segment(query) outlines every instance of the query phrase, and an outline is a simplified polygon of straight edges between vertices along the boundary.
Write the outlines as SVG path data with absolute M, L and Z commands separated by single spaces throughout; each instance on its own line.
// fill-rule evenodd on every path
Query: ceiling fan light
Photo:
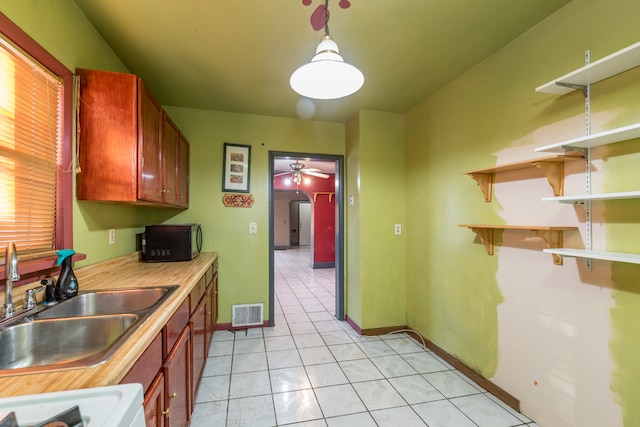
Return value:
M 339 52 L 337 45 L 328 34 L 323 37 L 316 50 L 316 54 L 311 61 L 295 70 L 290 79 L 290 84 L 293 90 L 304 97 L 315 99 L 337 99 L 353 94 L 361 88 L 364 82 L 364 76 L 361 71 L 352 65 L 345 63 Z

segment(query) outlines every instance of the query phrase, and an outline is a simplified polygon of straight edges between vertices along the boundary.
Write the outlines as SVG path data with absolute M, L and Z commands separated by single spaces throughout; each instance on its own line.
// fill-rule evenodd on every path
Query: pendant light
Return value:
M 324 29 L 325 33 L 317 47 L 316 54 L 311 61 L 294 71 L 290 79 L 290 84 L 293 90 L 302 96 L 313 99 L 337 99 L 353 94 L 361 88 L 364 82 L 364 76 L 358 68 L 345 62 L 339 54 L 339 50 L 337 45 L 330 36 L 328 24 L 329 18 L 328 0 L 325 0 L 324 11 Z

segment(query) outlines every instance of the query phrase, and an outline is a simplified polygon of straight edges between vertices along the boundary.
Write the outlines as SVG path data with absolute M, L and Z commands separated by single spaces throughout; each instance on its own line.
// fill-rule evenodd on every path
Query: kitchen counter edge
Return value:
M 96 387 L 118 384 L 175 312 L 189 295 L 192 290 L 218 258 L 218 252 L 200 253 L 194 260 L 182 262 L 148 263 L 140 261 L 140 252 L 130 254 L 74 270 L 78 279 L 80 290 L 111 289 L 179 285 L 178 289 L 154 312 L 144 322 L 105 363 L 92 367 L 61 371 L 22 375 L 7 375 L 7 371 L 0 371 L 0 397 L 8 397 L 39 393 Z

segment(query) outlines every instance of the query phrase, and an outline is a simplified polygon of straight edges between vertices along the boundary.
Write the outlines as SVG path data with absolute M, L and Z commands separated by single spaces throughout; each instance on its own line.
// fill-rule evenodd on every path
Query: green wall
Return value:
M 74 250 L 87 255 L 86 259 L 75 266 L 88 265 L 135 251 L 136 234 L 142 232 L 146 224 L 165 222 L 198 222 L 203 225 L 204 235 L 203 250 L 220 252 L 220 322 L 231 322 L 231 304 L 268 301 L 269 272 L 268 267 L 268 150 L 279 151 L 344 155 L 344 124 L 184 109 L 166 106 L 166 110 L 189 140 L 191 150 L 190 207 L 187 211 L 73 201 Z M 8 0 L 0 3 L 0 10 L 70 69 L 91 68 L 124 72 L 128 71 L 71 0 Z M 256 200 L 252 209 L 226 208 L 222 205 L 221 178 L 223 147 L 225 141 L 252 145 L 251 193 Z M 108 245 L 108 231 L 112 228 L 116 229 L 116 244 Z M 248 222 L 258 223 L 258 233 L 252 236 L 248 233 Z
M 231 323 L 231 304 L 265 302 L 265 317 L 268 308 L 269 260 L 268 152 L 276 151 L 343 155 L 345 128 L 342 124 L 179 108 L 166 106 L 166 110 L 190 142 L 190 208 L 174 218 L 169 222 L 199 222 L 203 226 L 204 250 L 219 251 L 220 303 L 220 322 Z M 222 205 L 222 172 L 223 146 L 225 142 L 251 145 L 251 174 L 250 191 L 255 200 L 252 208 L 227 208 Z M 257 222 L 258 234 L 248 234 L 249 222 Z
M 348 286 L 347 315 L 363 329 L 406 325 L 405 250 L 405 236 L 407 232 L 405 221 L 404 134 L 404 120 L 402 115 L 366 110 L 361 110 L 357 116 L 347 123 L 347 227 L 348 231 L 347 246 L 347 282 Z M 403 228 L 403 235 L 394 235 L 394 224 L 400 224 Z M 354 201 L 353 207 L 348 204 L 351 196 Z
M 126 68 L 71 0 L 7 0 L 0 3 L 0 10 L 68 68 L 73 72 L 77 68 L 91 68 L 122 72 L 127 72 Z M 135 251 L 135 235 L 143 230 L 143 226 L 150 223 L 161 222 L 177 213 L 177 210 L 166 210 L 162 212 L 143 208 L 86 202 L 77 202 L 74 197 L 73 212 L 74 250 L 87 255 L 86 261 L 76 262 L 76 266 L 88 265 Z M 110 246 L 107 232 L 112 228 L 116 230 L 116 242 Z
M 582 65 L 584 50 L 591 49 L 594 60 L 640 40 L 640 3 L 635 0 L 576 0 L 405 114 L 400 115 L 364 110 L 345 125 L 300 120 L 165 107 L 191 143 L 191 206 L 186 212 L 74 201 L 74 248 L 87 254 L 87 265 L 134 251 L 135 236 L 146 223 L 195 221 L 204 224 L 204 249 L 220 251 L 221 322 L 230 322 L 230 304 L 268 300 L 268 154 L 269 150 L 346 155 L 346 256 L 347 314 L 363 329 L 408 324 L 521 400 L 523 411 L 542 425 L 639 425 L 640 370 L 633 357 L 639 351 L 639 266 L 598 262 L 590 273 L 581 261 L 565 260 L 564 266 L 555 266 L 531 237 L 507 232 L 498 236 L 494 256 L 488 256 L 474 234 L 459 223 L 515 224 L 522 222 L 570 223 L 581 229 L 566 239 L 578 245 L 584 242 L 581 208 L 539 206 L 538 185 L 549 195 L 544 178 L 529 175 L 498 179 L 492 203 L 486 203 L 474 182 L 462 172 L 532 157 L 534 147 L 582 135 L 582 96 L 577 93 L 561 97 L 534 93 L 537 86 Z M 77 67 L 128 71 L 71 0 L 2 0 L 0 10 L 73 71 Z M 640 121 L 640 71 L 635 70 L 593 87 L 594 132 Z M 225 141 L 252 145 L 251 192 L 256 201 L 252 209 L 224 208 L 221 202 L 222 145 Z M 602 203 L 598 209 L 597 244 L 612 250 L 636 252 L 638 203 L 632 201 Z M 637 190 L 637 140 L 596 152 L 597 184 L 602 191 Z M 580 193 L 574 171 L 567 174 L 568 189 Z M 108 229 L 116 228 L 116 245 L 108 245 Z M 258 235 L 248 235 L 248 222 L 258 223 Z M 395 223 L 403 224 L 402 236 L 392 234 Z
M 363 318 L 362 297 L 362 285 L 360 267 L 362 262 L 360 241 L 361 231 L 360 220 L 361 210 L 359 198 L 360 180 L 361 175 L 360 164 L 360 115 L 358 114 L 349 120 L 346 126 L 345 149 L 346 153 L 345 168 L 348 172 L 346 176 L 345 213 L 346 234 L 345 251 L 346 255 L 345 270 L 347 287 L 345 288 L 346 304 L 346 315 L 360 326 Z
M 533 148 L 584 135 L 584 99 L 579 91 L 562 97 L 536 93 L 535 87 L 584 65 L 584 50 L 591 49 L 592 62 L 640 40 L 640 3 L 634 0 L 576 0 L 405 114 L 406 147 L 407 275 L 407 320 L 412 327 L 521 400 L 522 410 L 540 425 L 573 426 L 577 425 L 640 426 L 640 370 L 634 358 L 640 348 L 637 326 L 640 322 L 640 266 L 597 261 L 590 272 L 582 260 L 564 259 L 564 266 L 555 266 L 534 235 L 510 231 L 500 234 L 493 256 L 488 256 L 476 235 L 459 223 L 499 224 L 572 225 L 579 231 L 564 234 L 567 246 L 585 245 L 583 208 L 539 201 L 552 193 L 544 178 L 534 171 L 497 174 L 492 203 L 485 203 L 475 182 L 463 172 L 542 156 Z M 640 122 L 640 68 L 592 86 L 592 133 Z M 638 200 L 594 203 L 594 248 L 640 253 L 637 242 L 640 231 Z M 593 192 L 638 190 L 638 140 L 593 150 Z M 584 194 L 583 164 L 568 169 L 565 194 Z

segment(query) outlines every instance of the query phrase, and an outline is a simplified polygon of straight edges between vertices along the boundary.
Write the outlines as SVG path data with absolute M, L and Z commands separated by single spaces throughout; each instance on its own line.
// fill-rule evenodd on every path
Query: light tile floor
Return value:
M 334 269 L 310 269 L 308 248 L 275 251 L 275 327 L 233 332 L 219 330 L 215 333 L 197 398 L 191 427 L 280 426 L 320 427 L 417 426 L 440 427 L 480 427 L 537 426 L 531 420 L 507 407 L 434 354 L 403 333 L 374 337 L 358 336 L 346 322 L 337 321 L 334 316 Z

